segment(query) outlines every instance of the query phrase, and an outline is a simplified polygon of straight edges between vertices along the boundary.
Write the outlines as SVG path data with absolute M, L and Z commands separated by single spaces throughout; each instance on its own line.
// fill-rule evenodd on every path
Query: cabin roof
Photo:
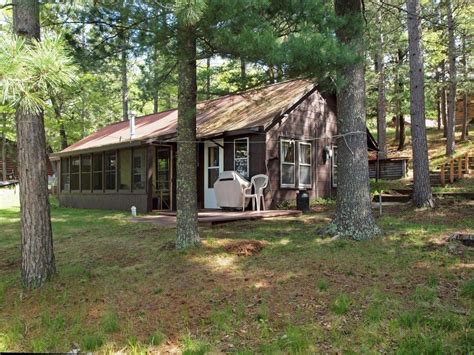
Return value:
M 214 137 L 232 131 L 261 127 L 266 128 L 274 121 L 290 110 L 309 94 L 315 86 L 313 82 L 302 79 L 298 79 L 265 86 L 264 88 L 251 89 L 243 92 L 227 95 L 214 99 L 201 102 L 197 104 L 197 138 Z M 135 143 L 163 137 L 171 138 L 176 135 L 178 109 L 169 110 L 136 118 L 134 138 L 130 140 L 129 131 L 129 121 L 122 121 L 111 124 L 75 143 L 55 155 L 68 155 L 73 152 L 95 150 L 107 146 Z

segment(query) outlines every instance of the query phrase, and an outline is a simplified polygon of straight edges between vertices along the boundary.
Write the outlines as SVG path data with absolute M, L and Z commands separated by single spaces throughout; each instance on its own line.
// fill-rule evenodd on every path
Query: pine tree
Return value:
M 361 2 L 357 0 L 335 0 L 335 13 L 341 17 L 344 24 L 337 30 L 337 36 L 340 41 L 351 48 L 356 59 L 351 64 L 347 64 L 341 74 L 344 84 L 337 94 L 337 124 L 338 134 L 343 136 L 337 138 L 338 154 L 338 187 L 336 205 L 336 216 L 329 229 L 334 233 L 344 236 L 349 236 L 357 240 L 370 239 L 379 234 L 380 230 L 376 224 L 372 214 L 371 199 L 369 189 L 368 162 L 365 114 L 365 91 L 364 64 L 361 60 L 364 54 L 363 31 L 363 20 Z
M 429 167 L 425 117 L 424 78 L 424 74 L 422 44 L 422 34 L 420 13 L 421 9 L 419 0 L 407 0 L 407 21 L 409 40 L 410 87 L 410 108 L 412 139 L 413 163 L 414 176 L 413 199 L 414 205 L 418 207 L 433 207 L 433 202 L 429 174 Z
M 50 213 L 50 208 L 48 192 L 46 146 L 43 111 L 32 112 L 19 105 L 16 114 L 17 140 L 20 182 L 21 225 L 22 243 L 22 269 L 21 274 L 23 285 L 28 288 L 38 287 L 53 276 L 56 271 Z M 37 0 L 13 0 L 13 22 L 14 32 L 28 41 L 40 40 L 39 4 Z

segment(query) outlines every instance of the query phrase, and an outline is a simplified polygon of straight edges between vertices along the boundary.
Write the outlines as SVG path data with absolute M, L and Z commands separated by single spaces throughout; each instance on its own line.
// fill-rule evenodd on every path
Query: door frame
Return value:
M 218 208 L 215 199 L 215 194 L 212 188 L 208 188 L 208 178 L 209 180 L 208 172 L 209 168 L 208 163 L 208 147 L 218 147 L 219 155 L 219 164 L 218 168 L 219 170 L 219 174 L 224 171 L 224 148 L 223 150 L 224 143 L 224 139 L 217 139 L 209 142 L 209 140 L 204 141 L 204 158 L 203 171 L 204 177 L 203 182 L 204 186 L 204 208 Z M 213 198 L 213 204 L 209 203 L 211 198 Z M 213 197 L 210 196 L 212 193 Z

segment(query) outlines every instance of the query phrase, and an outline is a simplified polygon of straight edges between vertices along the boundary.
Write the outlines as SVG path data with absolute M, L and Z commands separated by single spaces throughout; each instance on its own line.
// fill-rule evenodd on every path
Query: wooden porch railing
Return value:
M 474 159 L 474 152 L 468 152 L 464 154 L 464 155 L 449 159 L 440 165 L 440 182 L 441 186 L 445 186 L 447 182 L 452 183 L 457 180 L 463 178 L 464 174 L 470 174 L 470 159 Z

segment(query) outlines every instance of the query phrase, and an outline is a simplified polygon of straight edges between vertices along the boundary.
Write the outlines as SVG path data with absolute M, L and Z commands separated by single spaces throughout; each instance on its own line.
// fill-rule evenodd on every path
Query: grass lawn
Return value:
M 410 207 L 385 209 L 386 215 L 378 219 L 386 235 L 372 242 L 335 241 L 319 236 L 316 230 L 331 218 L 333 205 L 320 206 L 316 212 L 297 218 L 283 218 L 269 221 L 241 222 L 201 230 L 204 246 L 186 253 L 173 250 L 174 229 L 165 229 L 149 224 L 129 223 L 126 214 L 116 212 L 66 209 L 54 207 L 52 212 L 56 261 L 59 274 L 40 290 L 24 292 L 19 285 L 19 209 L 0 209 L 0 351 L 67 351 L 74 349 L 109 352 L 182 351 L 187 354 L 200 354 L 208 352 L 267 353 L 353 352 L 424 353 L 468 353 L 474 351 L 474 248 L 458 246 L 454 252 L 451 244 L 446 244 L 446 237 L 457 231 L 474 233 L 474 201 L 438 201 L 435 210 L 415 210 Z M 246 239 L 263 250 L 253 253 L 245 244 Z M 241 250 L 248 251 L 246 256 L 238 255 Z

